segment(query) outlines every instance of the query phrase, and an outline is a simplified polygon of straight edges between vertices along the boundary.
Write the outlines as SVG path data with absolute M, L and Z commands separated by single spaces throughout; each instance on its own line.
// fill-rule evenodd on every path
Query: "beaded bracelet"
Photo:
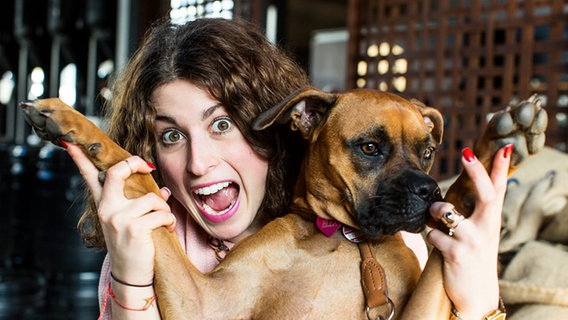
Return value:
M 142 285 L 135 284 L 131 284 L 119 279 L 118 278 L 114 276 L 112 272 L 110 272 L 110 275 L 113 280 L 120 284 L 127 286 L 140 288 L 153 286 L 154 284 L 153 280 L 151 283 Z

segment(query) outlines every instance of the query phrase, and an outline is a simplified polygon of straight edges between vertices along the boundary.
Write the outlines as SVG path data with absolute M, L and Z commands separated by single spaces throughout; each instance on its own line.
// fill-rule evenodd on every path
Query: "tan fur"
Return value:
M 202 274 L 190 262 L 172 233 L 163 228 L 156 229 L 152 234 L 156 249 L 155 264 L 155 281 L 160 311 L 163 319 L 299 319 L 366 319 L 365 304 L 360 281 L 360 255 L 357 246 L 347 241 L 338 233 L 328 238 L 317 229 L 314 223 L 295 214 L 290 214 L 271 222 L 258 232 L 237 244 L 217 268 L 207 274 Z M 325 120 L 328 125 L 303 132 L 307 139 L 316 134 L 321 142 L 309 151 L 306 162 L 310 170 L 300 177 L 295 205 L 328 219 L 332 218 L 356 228 L 351 203 L 367 190 L 372 190 L 373 181 L 362 179 L 344 159 L 337 144 L 370 122 L 381 123 L 398 139 L 396 147 L 404 149 L 415 140 L 431 135 L 440 140 L 442 133 L 442 118 L 434 109 L 387 94 L 368 91 L 358 91 L 334 96 L 321 93 L 323 97 L 336 105 Z M 449 314 L 449 302 L 443 290 L 440 259 L 431 258 L 415 293 L 410 302 L 411 309 L 405 307 L 419 280 L 420 271 L 416 257 L 403 243 L 399 233 L 371 241 L 378 261 L 384 267 L 390 297 L 398 309 L 395 318 L 414 319 L 447 319 Z M 21 104 L 23 108 L 33 108 L 59 127 L 62 139 L 79 145 L 101 171 L 130 156 L 84 117 L 57 99 L 45 99 Z M 129 197 L 136 197 L 149 192 L 160 193 L 150 174 L 134 174 L 127 182 L 124 193 Z M 417 160 L 404 158 L 401 152 L 391 160 L 391 171 Z M 300 116 L 292 114 L 292 123 L 297 129 L 303 130 Z M 348 171 L 347 175 L 330 173 L 329 163 L 339 170 Z M 495 153 L 480 146 L 476 151 L 477 155 Z M 368 104 L 366 110 L 351 108 L 354 104 Z M 459 207 L 462 197 L 454 197 L 452 201 Z M 97 143 L 103 146 L 93 151 L 88 147 Z M 464 184 L 467 193 L 472 194 L 471 185 Z M 423 117 L 435 119 L 430 123 L 425 123 Z M 345 201 L 346 193 L 350 201 Z

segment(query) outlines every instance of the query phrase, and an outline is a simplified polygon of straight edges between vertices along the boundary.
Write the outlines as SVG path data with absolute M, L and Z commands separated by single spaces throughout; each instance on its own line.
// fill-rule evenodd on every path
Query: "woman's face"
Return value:
M 249 229 L 263 200 L 268 167 L 268 161 L 255 153 L 219 101 L 212 98 L 209 93 L 184 80 L 176 80 L 157 88 L 152 97 L 156 110 L 155 133 L 157 138 L 156 155 L 161 175 L 166 186 L 171 190 L 173 195 L 203 229 L 216 238 L 237 241 L 254 231 Z

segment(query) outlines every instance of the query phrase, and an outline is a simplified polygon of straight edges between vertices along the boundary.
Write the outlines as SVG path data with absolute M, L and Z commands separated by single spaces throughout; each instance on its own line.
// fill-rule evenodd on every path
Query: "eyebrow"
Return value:
M 214 105 L 210 107 L 203 111 L 201 119 L 203 121 L 213 114 L 218 108 L 222 107 L 222 103 L 219 102 Z
M 222 107 L 222 103 L 219 102 L 212 106 L 206 109 L 202 112 L 201 121 L 203 121 L 212 115 L 218 108 Z M 177 124 L 176 120 L 172 117 L 170 116 L 157 114 L 156 117 L 156 121 L 161 121 L 169 123 L 174 125 L 178 125 Z

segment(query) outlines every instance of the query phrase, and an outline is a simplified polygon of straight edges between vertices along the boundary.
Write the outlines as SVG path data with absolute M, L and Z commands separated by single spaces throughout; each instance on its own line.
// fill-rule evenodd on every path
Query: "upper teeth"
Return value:
M 231 183 L 227 182 L 221 182 L 223 183 L 219 183 L 205 187 L 194 190 L 194 193 L 200 195 L 208 195 L 213 194 L 224 188 L 225 188 Z

